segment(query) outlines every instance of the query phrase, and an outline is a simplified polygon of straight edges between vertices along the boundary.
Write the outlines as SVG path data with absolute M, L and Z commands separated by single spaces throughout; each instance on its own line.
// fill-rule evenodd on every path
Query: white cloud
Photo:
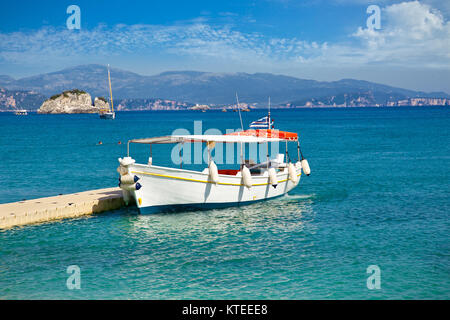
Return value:
M 0 34 L 0 61 L 27 64 L 44 63 L 83 57 L 108 55 L 112 54 L 121 55 L 128 53 L 148 53 L 150 56 L 152 51 L 166 52 L 178 55 L 189 55 L 199 57 L 212 57 L 245 63 L 260 60 L 271 61 L 275 62 L 302 54 L 307 56 L 320 54 L 320 45 L 315 42 L 309 43 L 297 39 L 269 38 L 257 33 L 244 33 L 233 30 L 229 26 L 214 27 L 201 22 L 181 25 L 166 26 L 144 25 L 117 25 L 111 29 L 100 26 L 90 30 L 82 29 L 78 31 L 45 27 L 30 33 L 18 32 L 6 34 Z
M 340 5 L 372 5 L 387 6 L 404 2 L 405 1 L 399 0 L 375 0 L 377 1 L 371 0 L 308 0 L 312 3 L 334 3 Z M 432 7 L 437 9 L 441 12 L 445 14 L 450 14 L 450 1 L 442 0 L 421 0 L 420 2 L 424 4 L 430 5 Z
M 420 40 L 434 36 L 437 31 L 438 33 L 444 29 L 444 24 L 443 17 L 439 11 L 433 9 L 427 5 L 422 4 L 417 1 L 412 2 L 405 2 L 392 5 L 384 9 L 391 32 L 404 38 Z
M 450 68 L 450 22 L 444 20 L 443 15 L 438 11 L 425 4 L 415 1 L 410 1 L 391 5 L 383 8 L 381 13 L 382 25 L 382 30 L 374 30 L 359 28 L 354 36 L 361 40 L 361 46 L 371 53 L 365 56 L 371 59 L 366 62 L 382 62 L 393 65 L 411 66 L 411 64 L 420 64 L 424 66 L 435 68 Z

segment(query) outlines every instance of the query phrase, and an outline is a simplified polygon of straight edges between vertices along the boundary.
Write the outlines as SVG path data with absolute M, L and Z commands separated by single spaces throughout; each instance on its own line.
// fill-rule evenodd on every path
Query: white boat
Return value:
M 100 110 L 99 115 L 101 119 L 106 119 L 113 120 L 115 119 L 115 115 L 113 103 L 112 91 L 111 84 L 110 73 L 109 64 L 108 66 L 108 78 L 110 97 L 111 105 L 111 109 L 106 109 Z
M 28 115 L 28 114 L 27 110 L 23 109 L 19 109 L 15 111 L 15 115 Z
M 248 204 L 270 199 L 286 194 L 298 185 L 303 170 L 308 176 L 310 172 L 306 159 L 301 156 L 300 147 L 297 134 L 267 129 L 269 130 L 247 130 L 224 135 L 176 135 L 132 140 L 128 141 L 128 147 L 127 157 L 118 159 L 120 164 L 117 170 L 120 175 L 120 184 L 126 204 L 134 200 L 141 213 L 146 213 L 177 210 L 217 208 Z M 197 171 L 154 165 L 151 152 L 148 164 L 139 164 L 129 155 L 130 144 L 181 144 L 196 142 L 206 143 L 208 151 L 208 164 L 203 171 Z M 267 156 L 267 162 L 250 165 L 248 161 L 244 161 L 241 153 L 241 162 L 240 169 L 232 170 L 219 170 L 210 154 L 216 143 L 253 144 L 265 145 L 268 149 L 270 143 L 297 143 L 298 149 L 298 158 L 296 163 L 284 160 L 288 158 L 287 148 L 285 154 L 279 154 L 273 160 Z
M 105 111 L 107 112 L 100 112 L 99 115 L 101 119 L 111 119 L 111 120 L 115 119 L 115 112 Z

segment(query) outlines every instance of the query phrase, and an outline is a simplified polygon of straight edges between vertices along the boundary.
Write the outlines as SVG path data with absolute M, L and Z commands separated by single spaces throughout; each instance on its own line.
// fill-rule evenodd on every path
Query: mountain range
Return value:
M 252 104 L 266 106 L 269 95 L 274 105 L 290 105 L 294 106 L 313 105 L 387 105 L 396 101 L 414 98 L 438 98 L 449 99 L 450 95 L 444 92 L 425 92 L 409 90 L 361 80 L 347 79 L 336 81 L 321 81 L 302 79 L 289 76 L 266 73 L 220 73 L 189 71 L 173 71 L 147 76 L 120 69 L 111 68 L 111 76 L 114 99 L 168 99 L 192 103 L 219 105 L 235 104 L 235 94 L 238 93 L 240 101 Z M 93 96 L 108 96 L 107 67 L 102 65 L 92 64 L 73 67 L 54 72 L 16 79 L 6 75 L 0 75 L 0 87 L 10 92 L 16 91 L 33 93 L 48 97 L 66 90 L 77 88 L 88 92 Z

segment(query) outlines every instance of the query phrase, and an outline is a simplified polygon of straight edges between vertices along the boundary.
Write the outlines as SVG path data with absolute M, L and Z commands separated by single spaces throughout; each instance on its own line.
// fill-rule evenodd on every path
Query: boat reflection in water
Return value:
M 271 232 L 288 234 L 292 232 L 302 232 L 307 225 L 314 220 L 314 213 L 312 207 L 314 195 L 286 195 L 270 201 L 261 202 L 246 206 L 206 210 L 193 212 L 189 211 L 180 212 L 176 214 L 167 213 L 152 215 L 136 215 L 134 210 L 130 207 L 128 219 L 121 220 L 122 226 L 117 229 L 118 234 L 125 231 L 129 235 L 141 239 L 145 234 L 145 240 L 151 242 L 155 241 L 162 242 L 178 239 L 195 237 L 196 241 L 210 242 L 222 237 L 243 234 L 252 234 L 262 232 Z

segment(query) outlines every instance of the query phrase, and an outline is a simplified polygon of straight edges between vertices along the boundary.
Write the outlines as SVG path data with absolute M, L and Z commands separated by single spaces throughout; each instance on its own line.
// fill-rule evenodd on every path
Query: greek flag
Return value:
M 270 122 L 272 122 L 270 125 L 269 122 L 269 118 L 270 117 L 266 116 L 264 117 L 252 122 L 250 125 L 250 128 L 263 129 L 270 129 L 270 126 L 273 124 L 273 121 Z

